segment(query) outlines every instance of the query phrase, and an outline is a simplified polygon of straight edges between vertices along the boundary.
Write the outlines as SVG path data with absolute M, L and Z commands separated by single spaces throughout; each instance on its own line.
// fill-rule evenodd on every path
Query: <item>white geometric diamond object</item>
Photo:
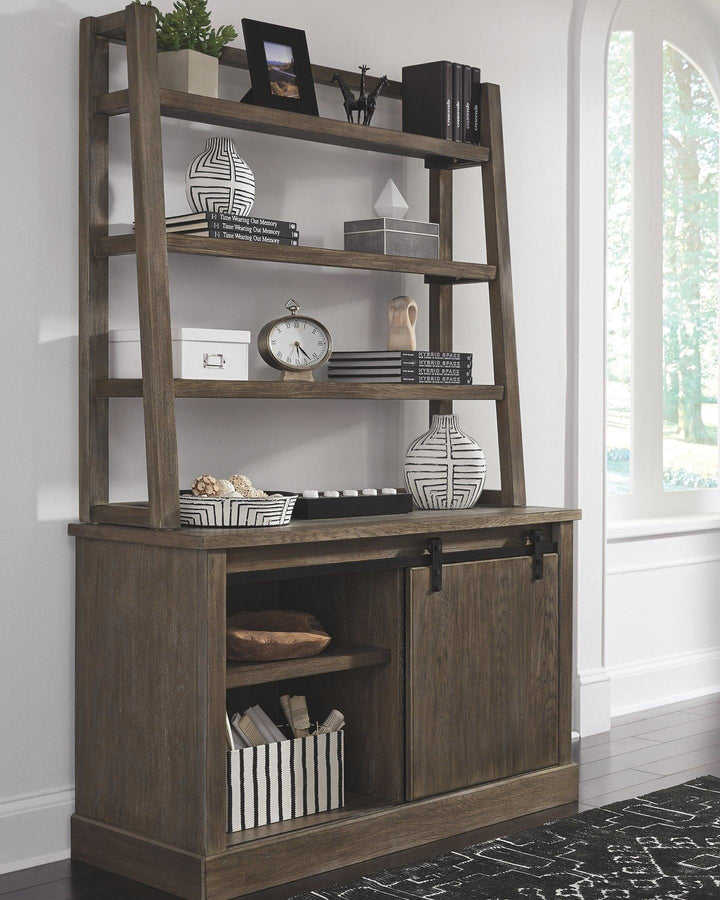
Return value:
M 407 214 L 409 207 L 400 191 L 392 179 L 388 179 L 386 184 L 379 196 L 375 205 L 375 211 L 379 217 L 401 219 Z

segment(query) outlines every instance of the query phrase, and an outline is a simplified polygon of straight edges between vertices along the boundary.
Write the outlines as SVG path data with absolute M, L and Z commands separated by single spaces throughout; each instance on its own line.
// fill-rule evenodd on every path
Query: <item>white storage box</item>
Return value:
M 238 831 L 328 810 L 344 807 L 344 732 L 339 731 L 235 750 L 227 751 L 228 815 L 228 832 Z
M 172 329 L 173 374 L 175 378 L 213 380 L 248 381 L 248 347 L 251 335 L 249 331 L 187 328 L 179 327 Z M 111 378 L 137 379 L 142 377 L 139 330 L 118 330 L 109 332 L 109 372 Z

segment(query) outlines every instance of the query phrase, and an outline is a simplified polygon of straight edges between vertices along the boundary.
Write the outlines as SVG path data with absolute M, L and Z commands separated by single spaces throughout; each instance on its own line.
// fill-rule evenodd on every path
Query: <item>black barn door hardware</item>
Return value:
M 543 540 L 544 534 L 540 529 L 528 532 L 523 545 L 461 551 L 444 552 L 442 538 L 434 537 L 428 539 L 425 552 L 418 556 L 402 556 L 379 559 L 305 566 L 233 573 L 227 574 L 227 584 L 231 585 L 356 572 L 411 568 L 429 566 L 431 570 L 431 588 L 434 593 L 442 590 L 442 567 L 447 564 L 509 558 L 531 557 L 533 562 L 532 571 L 533 580 L 543 579 L 543 558 L 546 553 L 557 553 L 557 543 Z

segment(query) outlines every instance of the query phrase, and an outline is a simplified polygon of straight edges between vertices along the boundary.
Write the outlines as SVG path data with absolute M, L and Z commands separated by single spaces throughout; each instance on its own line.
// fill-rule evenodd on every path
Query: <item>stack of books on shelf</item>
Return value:
M 337 381 L 416 384 L 441 384 L 472 385 L 472 353 L 464 353 L 433 351 L 403 351 L 336 351 L 331 354 L 328 370 L 328 378 Z
M 201 212 L 169 217 L 165 219 L 167 234 L 186 234 L 216 238 L 224 238 L 278 245 L 296 246 L 299 242 L 299 234 L 297 223 L 285 221 L 215 212 Z
M 245 710 L 243 714 L 235 713 L 231 719 L 226 713 L 226 733 L 229 750 L 239 749 L 290 740 L 272 721 L 258 704 Z M 309 715 L 305 695 L 296 696 L 284 695 L 280 697 L 281 708 L 286 717 L 293 738 L 299 738 L 339 731 L 344 727 L 345 722 L 343 714 L 337 709 L 331 710 L 324 722 L 312 724 Z
M 407 132 L 475 144 L 480 143 L 480 85 L 481 73 L 479 68 L 447 61 L 439 61 L 430 63 L 402 67 L 402 129 Z

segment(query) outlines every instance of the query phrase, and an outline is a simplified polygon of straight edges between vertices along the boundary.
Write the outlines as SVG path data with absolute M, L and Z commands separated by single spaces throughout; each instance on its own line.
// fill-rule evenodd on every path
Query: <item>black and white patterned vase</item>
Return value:
M 460 430 L 457 415 L 434 415 L 429 430 L 411 443 L 408 449 L 404 466 L 405 483 L 417 506 L 422 509 L 463 509 L 473 507 L 477 502 L 483 489 L 486 473 L 486 460 L 484 452 L 475 440 Z
M 245 216 L 249 214 L 255 199 L 255 181 L 253 172 L 239 154 L 232 138 L 215 137 L 207 139 L 205 149 L 190 162 L 186 174 L 186 196 L 191 209 L 197 212 L 214 212 Z

